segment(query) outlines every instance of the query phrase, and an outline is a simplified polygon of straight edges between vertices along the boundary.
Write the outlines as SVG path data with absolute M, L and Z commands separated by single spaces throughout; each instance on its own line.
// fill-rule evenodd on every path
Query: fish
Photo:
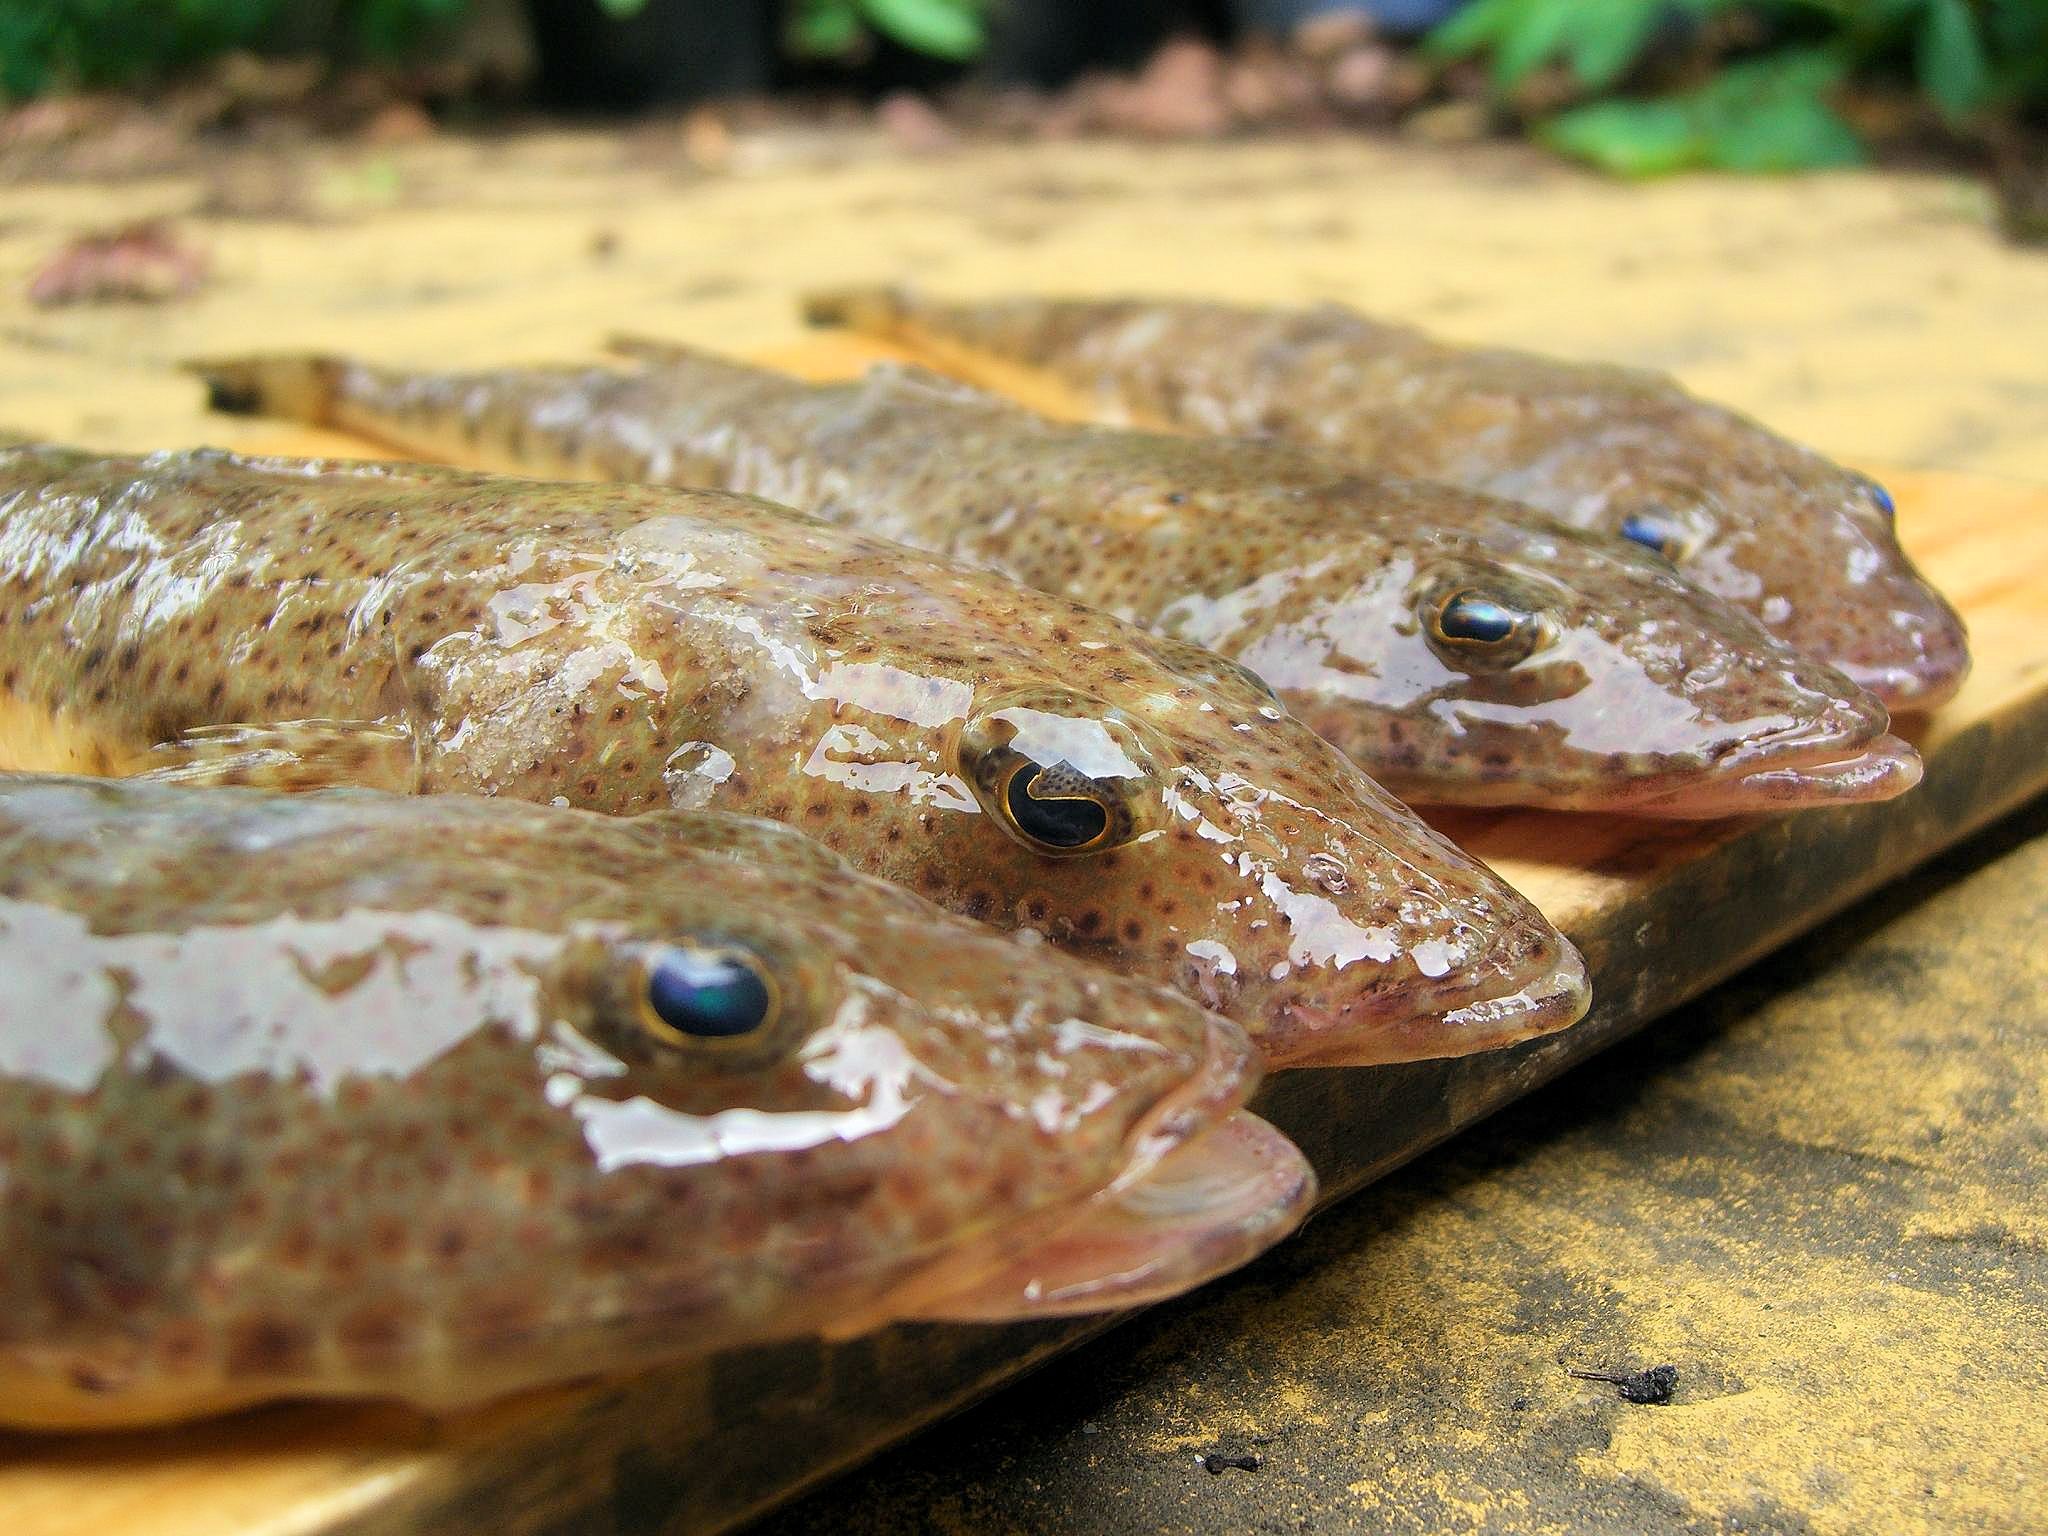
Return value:
M 760 814 L 806 831 L 862 867 L 967 916 L 1033 933 L 1084 958 L 1172 986 L 1244 1025 L 1273 1065 L 1354 1065 L 1458 1054 L 1509 1044 L 1571 1024 L 1588 1006 L 1584 961 L 1530 902 L 1388 795 L 1230 662 L 986 573 L 733 494 L 511 480 L 435 466 L 245 457 L 204 449 L 125 459 L 48 446 L 0 452 L 0 767 L 194 783 L 496 794 L 622 815 L 669 807 Z
M 1278 439 L 1316 446 L 1383 471 L 1433 479 L 1524 502 L 1581 526 L 1630 539 L 1664 555 L 1695 583 L 1754 614 L 1774 634 L 1841 671 L 1896 712 L 1931 711 L 1955 695 L 1970 667 L 1963 620 L 1898 545 L 1893 497 L 1880 485 L 1655 372 L 1447 342 L 1328 303 L 1299 310 L 1171 300 L 928 302 L 904 291 L 878 288 L 815 295 L 806 305 L 811 320 L 894 341 L 962 378 L 1053 379 L 1097 419 Z
M 997 571 L 1235 660 L 1274 688 L 1288 709 L 1398 796 L 1411 802 L 1701 817 L 1891 798 L 1919 780 L 1919 756 L 1890 731 L 1886 708 L 1841 675 L 1770 636 L 1751 616 L 1685 582 L 1660 556 L 1482 493 L 1360 470 L 1327 454 L 1280 443 L 1128 431 L 1058 423 L 921 371 L 885 366 L 856 381 L 821 386 L 668 343 L 622 343 L 649 366 L 634 372 L 588 367 L 465 373 L 402 372 L 345 359 L 284 355 L 193 364 L 222 405 L 346 430 L 411 456 L 550 477 L 712 486 L 767 496 L 846 526 Z
M 440 1414 L 541 1385 L 626 1373 L 764 1341 L 849 1337 L 904 1320 L 1012 1321 L 1123 1307 L 1183 1290 L 1262 1251 L 1300 1221 L 1316 1184 L 1293 1145 L 1242 1107 L 1260 1072 L 1244 1033 L 1182 997 L 945 913 L 778 824 L 714 812 L 661 811 L 625 819 L 502 799 L 333 790 L 304 794 L 43 775 L 0 775 L 0 1370 L 0 1425 L 87 1430 L 178 1421 L 280 1398 L 394 1398 Z

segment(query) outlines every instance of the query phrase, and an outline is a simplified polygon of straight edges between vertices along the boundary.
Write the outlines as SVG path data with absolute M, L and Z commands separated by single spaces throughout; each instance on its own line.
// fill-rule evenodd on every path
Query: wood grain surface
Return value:
M 1523 813 L 1446 815 L 1440 824 L 1522 887 L 1583 946 L 1595 970 L 1596 1012 L 1566 1035 L 1491 1057 L 1381 1070 L 1290 1074 L 1268 1085 L 1261 1107 L 1305 1146 L 1335 1198 L 1551 1077 L 2046 787 L 2048 773 L 2048 391 L 2041 384 L 2048 264 L 2001 249 L 1951 183 L 1852 176 L 1795 183 L 1690 181 L 1627 192 L 1512 153 L 1454 156 L 1344 144 L 1140 151 L 1112 145 L 976 152 L 934 162 L 802 163 L 704 178 L 623 141 L 592 136 L 436 144 L 380 159 L 335 152 L 262 168 L 293 181 L 299 200 L 254 215 L 234 202 L 243 164 L 197 180 L 12 188 L 0 202 L 0 424 L 34 434 L 128 449 L 209 441 L 274 451 L 363 451 L 347 438 L 206 417 L 177 357 L 259 346 L 338 345 L 396 362 L 494 363 L 594 355 L 604 333 L 629 324 L 827 374 L 860 361 L 844 342 L 801 337 L 791 303 L 801 288 L 868 277 L 922 277 L 949 291 L 1172 289 L 1290 302 L 1334 296 L 1468 336 L 1655 365 L 1883 475 L 1899 499 L 1901 538 L 1971 623 L 1978 667 L 1951 708 L 1902 726 L 1929 760 L 1923 787 L 1891 805 L 1695 826 Z M 446 1532 L 703 1532 L 725 1528 L 1087 1335 L 1089 1325 L 900 1329 L 845 1347 L 796 1346 L 532 1398 L 441 1424 L 382 1409 L 280 1408 L 164 1434 L 68 1439 L 0 1437 L 0 1515 L 14 1536 Z M 215 280 L 199 299 L 171 306 L 33 312 L 16 296 L 40 260 L 112 213 L 166 212 L 213 252 Z

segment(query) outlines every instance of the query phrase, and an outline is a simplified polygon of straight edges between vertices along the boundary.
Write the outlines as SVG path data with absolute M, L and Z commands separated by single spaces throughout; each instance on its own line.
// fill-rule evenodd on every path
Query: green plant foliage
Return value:
M 1641 176 L 1697 168 L 1752 172 L 1775 172 L 1853 164 L 1862 158 L 1862 146 L 1851 128 L 1827 105 L 1826 92 L 1839 80 L 1843 66 L 1833 55 L 1820 51 L 1785 51 L 1729 66 L 1699 90 L 1650 101 L 1596 103 L 1552 118 L 1538 129 L 1543 142 L 1618 174 Z
M 1535 125 L 1543 142 L 1621 175 L 1648 175 L 1695 167 L 1771 171 L 1840 165 L 1859 159 L 1862 145 L 1828 100 L 1844 79 L 1855 74 L 1907 74 L 1951 126 L 1968 131 L 1989 113 L 2048 110 L 2048 0 L 1601 0 L 1475 0 L 1433 33 L 1428 45 L 1439 58 L 1487 55 L 1495 88 L 1505 93 L 1546 64 L 1564 63 L 1585 91 L 1596 96 L 1625 80 L 1640 64 L 1663 22 L 1674 17 L 1695 22 L 1721 12 L 1744 11 L 1780 46 L 1747 58 L 1720 61 L 1705 84 L 1683 92 L 1639 100 L 1595 100 Z
M 289 0 L 0 0 L 0 92 L 17 99 L 58 87 L 112 85 L 166 73 L 222 51 L 258 45 L 288 7 Z M 429 28 L 458 19 L 468 0 L 347 0 L 340 10 L 348 44 L 372 55 L 395 53 L 417 42 Z
M 1474 0 L 1429 36 L 1428 48 L 1442 58 L 1488 52 L 1495 87 L 1507 92 L 1540 67 L 1555 60 L 1567 63 L 1581 84 L 1597 91 L 1615 83 L 1640 55 L 1658 22 L 1674 8 L 1674 0 Z M 1733 0 L 1676 0 L 1676 8 L 1698 15 L 1726 8 Z
M 1965 0 L 1929 0 L 1923 17 L 1917 47 L 1917 72 L 1926 91 L 1951 121 L 1960 121 L 1984 103 L 1990 91 L 1990 68 L 1977 22 Z
M 804 57 L 839 58 L 855 53 L 871 29 L 912 50 L 938 58 L 964 62 L 978 55 L 986 45 L 985 0 L 799 0 L 791 17 L 787 38 L 793 51 Z
M 383 55 L 397 54 L 416 44 L 430 29 L 456 22 L 467 8 L 468 0 L 356 0 L 353 22 L 357 43 L 367 52 Z

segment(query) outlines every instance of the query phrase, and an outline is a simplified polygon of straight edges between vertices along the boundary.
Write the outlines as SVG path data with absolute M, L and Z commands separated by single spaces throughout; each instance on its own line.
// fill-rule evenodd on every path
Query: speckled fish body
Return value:
M 1304 1211 L 1314 1179 L 1285 1141 L 1239 1109 L 1257 1070 L 1242 1032 L 1181 998 L 946 914 L 776 824 L 703 812 L 612 818 L 497 799 L 186 788 L 49 776 L 0 776 L 0 1425 L 88 1427 L 182 1418 L 276 1396 L 391 1396 L 448 1409 L 539 1383 L 627 1371 L 754 1341 L 859 1332 L 901 1318 L 1040 1316 L 1144 1300 L 1200 1280 L 1278 1239 Z M 745 956 L 775 1000 L 751 1033 L 692 1036 L 649 1013 L 650 981 L 680 952 Z
M 878 290 L 819 297 L 812 315 L 907 344 L 970 379 L 985 365 L 1018 367 L 1054 377 L 1104 420 L 1284 439 L 1333 451 L 1379 470 L 1438 480 L 1526 502 L 1584 527 L 1631 537 L 1664 551 L 1694 582 L 1749 610 L 1777 635 L 1842 671 L 1894 709 L 1929 709 L 1954 694 L 1969 666 L 1961 620 L 1897 545 L 1890 497 L 1879 485 L 1724 408 L 1694 397 L 1665 375 L 1504 350 L 1453 346 L 1332 304 L 1303 310 L 1246 308 L 1198 301 L 1016 301 L 951 305 Z
M 864 867 L 967 915 L 1033 931 L 1117 970 L 1170 984 L 1244 1024 L 1274 1064 L 1405 1059 L 1488 1048 L 1565 1025 L 1585 1008 L 1580 959 L 1523 898 L 1427 827 L 1227 663 L 1072 603 L 754 500 L 717 493 L 521 482 L 428 467 L 246 459 L 209 451 L 112 460 L 55 448 L 0 453 L 0 753 L 9 767 L 292 786 L 328 784 L 501 794 L 619 814 L 671 806 L 741 811 L 795 824 Z
M 882 368 L 857 383 L 819 386 L 683 349 L 634 344 L 661 365 L 639 373 L 578 369 L 411 375 L 331 360 L 278 358 L 202 366 L 221 401 L 344 428 L 406 452 L 486 468 L 575 477 L 711 485 L 770 496 L 864 531 L 989 567 L 1238 660 L 1278 690 L 1288 707 L 1389 788 L 1409 800 L 1694 816 L 1885 798 L 1918 781 L 1918 756 L 1888 734 L 1885 708 L 1845 678 L 1769 636 L 1752 618 L 1681 580 L 1663 559 L 1630 542 L 1582 532 L 1517 504 L 1437 484 L 1358 472 L 1340 460 L 1291 445 L 1066 426 L 916 371 Z M 1443 612 L 1450 599 L 1491 603 L 1517 622 L 1491 646 L 1446 635 Z

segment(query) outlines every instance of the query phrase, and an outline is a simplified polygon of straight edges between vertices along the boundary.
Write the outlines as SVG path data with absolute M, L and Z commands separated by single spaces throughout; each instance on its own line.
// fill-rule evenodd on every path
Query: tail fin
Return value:
M 345 365 L 336 358 L 303 354 L 186 361 L 179 367 L 205 382 L 209 409 L 223 414 L 270 417 L 318 426 L 333 426 L 341 373 Z
M 842 328 L 873 336 L 888 336 L 910 317 L 915 302 L 907 289 L 890 284 L 817 291 L 804 295 L 800 302 L 802 315 L 806 324 L 815 328 Z

